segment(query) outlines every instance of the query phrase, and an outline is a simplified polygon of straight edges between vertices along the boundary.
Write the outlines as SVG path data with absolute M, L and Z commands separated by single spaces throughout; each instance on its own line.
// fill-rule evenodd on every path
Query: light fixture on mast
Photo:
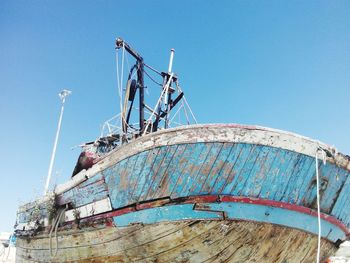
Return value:
M 57 145 L 61 127 L 62 118 L 64 110 L 65 98 L 71 94 L 71 91 L 63 89 L 59 94 L 58 94 L 62 103 L 61 108 L 56 135 L 55 139 L 52 153 L 49 167 L 48 174 L 45 186 L 44 194 L 45 196 L 48 192 L 50 182 L 51 178 L 54 161 L 56 152 Z

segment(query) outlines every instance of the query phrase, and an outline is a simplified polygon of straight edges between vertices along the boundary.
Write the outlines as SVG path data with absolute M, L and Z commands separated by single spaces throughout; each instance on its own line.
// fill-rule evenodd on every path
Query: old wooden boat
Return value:
M 262 127 L 225 124 L 185 125 L 169 129 L 170 111 L 183 97 L 182 90 L 175 98 L 176 88 L 171 88 L 171 83 L 177 83 L 177 76 L 171 72 L 171 65 L 167 73 L 161 73 L 163 80 L 160 98 L 148 121 L 144 121 L 143 78 L 144 61 L 125 41 L 117 39 L 117 47 L 129 52 L 136 60 L 135 68 L 138 80 L 128 79 L 122 112 L 122 133 L 103 137 L 91 144 L 96 146 L 96 152 L 105 153 L 94 159 L 92 167 L 79 167 L 70 180 L 42 198 L 19 208 L 16 228 L 17 240 L 17 262 L 314 262 L 317 258 L 323 260 L 334 253 L 338 245 L 349 237 L 350 209 L 348 203 L 350 196 L 350 158 L 338 152 L 332 147 L 314 140 L 291 133 Z M 129 118 L 136 92 L 139 94 L 139 127 L 130 125 Z M 160 122 L 164 124 L 164 129 L 159 129 Z

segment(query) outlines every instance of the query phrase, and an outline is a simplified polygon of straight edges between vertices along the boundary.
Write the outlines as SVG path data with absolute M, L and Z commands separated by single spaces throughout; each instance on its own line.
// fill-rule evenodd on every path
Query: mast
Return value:
M 172 48 L 170 53 L 170 57 L 168 69 L 168 72 L 162 72 L 161 74 L 163 78 L 163 89 L 164 95 L 163 100 L 164 108 L 163 110 L 160 104 L 159 105 L 157 110 L 157 114 L 154 122 L 152 131 L 154 132 L 158 130 L 160 119 L 163 118 L 164 120 L 164 129 L 168 128 L 169 116 L 169 114 L 171 110 L 175 105 L 173 101 L 172 100 L 172 94 L 175 90 L 171 87 L 172 83 L 177 80 L 177 76 L 172 72 L 172 67 L 174 54 L 175 50 Z M 182 97 L 181 95 L 180 100 Z
M 184 98 L 184 94 L 181 89 L 180 89 L 177 76 L 173 73 L 172 68 L 175 50 L 171 48 L 169 63 L 167 72 L 160 72 L 145 63 L 143 57 L 121 38 L 116 38 L 116 49 L 122 49 L 127 51 L 136 61 L 134 65 L 130 69 L 125 89 L 121 114 L 122 131 L 121 134 L 121 143 L 127 142 L 131 137 L 144 135 L 148 133 L 157 131 L 160 127 L 160 123 L 166 129 L 172 124 L 174 118 L 182 107 L 189 123 L 184 103 L 184 101 L 189 108 L 185 99 L 178 108 L 173 117 L 170 119 L 170 111 Z M 144 96 L 145 89 L 144 76 L 146 75 L 155 83 L 161 86 L 161 93 L 154 108 L 146 104 Z M 131 116 L 134 111 L 133 105 L 137 100 L 135 96 L 138 91 L 138 119 L 139 123 L 133 125 Z M 151 70 L 162 78 L 162 84 L 154 80 L 144 68 Z M 145 113 L 150 114 L 150 117 L 145 117 Z M 131 78 L 136 75 L 137 80 Z M 190 111 L 193 116 L 191 109 Z
M 59 96 L 61 100 L 61 109 L 58 124 L 52 153 L 49 167 L 48 174 L 46 182 L 44 191 L 44 195 L 46 195 L 48 192 L 50 182 L 52 173 L 53 166 L 55 158 L 58 141 L 61 127 L 62 119 L 64 111 L 65 98 L 71 94 L 71 91 L 67 90 L 62 90 L 59 94 Z
M 137 81 L 137 87 L 135 88 L 139 89 L 139 132 L 141 135 L 144 129 L 144 104 L 144 64 L 142 56 L 139 55 L 134 49 L 130 47 L 130 45 L 120 38 L 117 38 L 116 43 L 116 49 L 125 48 L 126 51 L 136 59 Z M 126 133 L 127 131 L 127 125 L 123 125 L 123 132 Z M 126 123 L 126 120 L 122 120 L 125 121 Z
M 139 96 L 139 120 L 140 134 L 143 132 L 144 128 L 144 67 L 143 60 L 142 57 L 140 61 L 138 61 L 138 65 L 139 67 L 137 73 L 138 80 Z
M 165 107 L 166 113 L 164 124 L 164 128 L 168 128 L 168 119 L 170 110 L 171 102 L 171 92 L 167 91 L 165 95 L 165 100 L 164 98 L 165 103 Z M 172 68 L 174 53 L 175 51 L 173 47 L 171 50 L 169 64 L 168 69 L 168 73 L 167 80 L 169 77 L 173 78 L 172 77 L 171 72 L 172 74 Z M 170 85 L 171 85 L 172 79 L 171 79 Z

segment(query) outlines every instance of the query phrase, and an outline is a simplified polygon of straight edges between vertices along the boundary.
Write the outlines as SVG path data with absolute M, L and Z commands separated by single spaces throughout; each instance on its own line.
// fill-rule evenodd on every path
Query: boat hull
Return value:
M 44 202 L 23 206 L 19 212 L 18 262 L 27 261 L 47 262 L 56 250 L 54 246 L 49 250 L 49 243 L 58 244 L 57 255 L 52 258 L 52 262 L 86 261 L 109 262 L 176 262 L 176 258 L 185 262 L 308 262 L 315 261 L 317 248 L 318 217 L 321 221 L 321 233 L 322 241 L 321 254 L 325 257 L 331 255 L 339 242 L 346 240 L 349 235 L 350 211 L 348 204 L 350 188 L 350 169 L 349 158 L 334 151 L 331 147 L 298 135 L 264 128 L 233 125 L 200 125 L 162 131 L 142 137 L 117 149 L 87 171 L 82 171 L 66 184 L 57 187 L 55 191 L 55 206 L 59 208 L 52 222 L 43 222 L 44 228 L 35 230 L 33 238 L 24 237 L 28 227 L 30 231 L 34 211 L 39 210 L 41 217 L 49 218 L 50 214 Z M 316 158 L 320 150 L 326 154 L 325 163 L 318 162 L 320 189 L 316 188 Z M 316 191 L 319 192 L 321 213 L 317 213 Z M 59 228 L 54 227 L 55 220 L 60 221 Z
M 49 240 L 48 236 L 39 236 L 33 239 L 29 243 L 24 239 L 18 239 L 17 244 L 17 262 L 65 262 L 314 262 L 316 258 L 317 237 L 302 231 L 270 224 L 242 221 L 225 220 L 221 221 L 216 220 L 165 222 L 149 225 L 137 224 L 125 227 L 108 227 L 101 225 L 82 230 L 61 231 L 58 235 L 58 248 L 56 256 L 50 257 Z M 322 240 L 321 255 L 323 259 L 335 252 L 336 248 L 332 243 L 326 240 Z M 53 237 L 51 254 L 55 254 L 56 242 Z

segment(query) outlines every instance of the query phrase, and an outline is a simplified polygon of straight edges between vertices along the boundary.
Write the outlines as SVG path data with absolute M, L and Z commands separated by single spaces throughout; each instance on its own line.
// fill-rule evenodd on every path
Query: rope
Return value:
M 320 151 L 322 153 L 322 157 L 323 165 L 327 164 L 326 163 L 326 154 L 324 150 L 322 148 L 318 147 L 315 155 L 315 159 L 316 179 L 316 187 L 317 189 L 316 193 L 317 197 L 317 207 L 318 227 L 318 234 L 317 253 L 317 258 L 316 262 L 318 263 L 320 262 L 321 242 L 321 236 L 322 232 L 321 223 L 320 201 L 320 191 L 319 178 L 319 174 L 318 155 Z
M 62 216 L 67 209 L 68 208 L 64 208 L 60 213 L 55 219 L 55 221 L 50 231 L 49 236 L 49 243 L 50 257 L 52 258 L 57 256 L 58 250 L 58 239 L 57 232 L 60 220 L 61 220 Z M 55 233 L 54 231 L 56 244 L 55 248 L 55 252 L 53 255 L 52 250 L 52 235 L 53 229 L 55 229 Z

